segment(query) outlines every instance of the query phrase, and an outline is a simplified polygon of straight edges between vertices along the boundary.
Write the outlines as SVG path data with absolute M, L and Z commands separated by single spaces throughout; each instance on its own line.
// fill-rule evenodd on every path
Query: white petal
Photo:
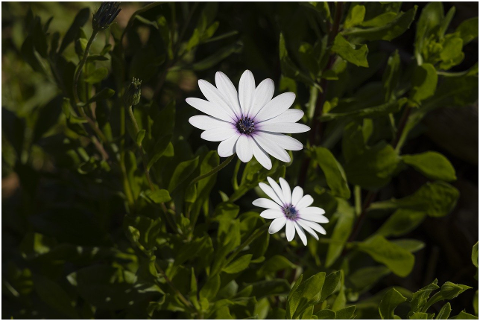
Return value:
M 310 214 L 316 214 L 321 215 L 325 214 L 325 210 L 321 208 L 317 207 L 309 207 L 305 208 L 298 208 L 298 210 L 301 210 L 301 213 Z
M 290 220 L 287 220 L 286 225 L 286 237 L 288 242 L 292 241 L 295 235 L 295 233 L 294 222 Z
M 308 226 L 309 227 L 321 234 L 326 235 L 326 232 L 324 228 L 318 224 L 313 222 L 301 219 L 296 222 L 299 222 L 304 228 Z
M 253 140 L 250 136 L 244 135 L 240 135 L 237 142 L 235 146 L 235 149 L 236 153 L 241 161 L 245 163 L 249 162 L 253 156 Z
M 210 129 L 205 131 L 201 134 L 201 138 L 208 141 L 216 142 L 225 140 L 231 137 L 232 136 L 237 134 L 237 133 L 236 129 L 232 126 L 231 125 L 228 127 L 222 127 Z
M 249 115 L 251 118 L 256 116 L 261 109 L 272 99 L 274 92 L 274 81 L 268 78 L 261 82 L 255 90 L 251 107 Z
M 283 192 L 279 185 L 270 177 L 267 177 L 267 179 L 270 185 L 275 193 L 281 201 L 281 205 L 286 205 L 286 202 L 284 198 L 283 197 Z
M 299 216 L 302 220 L 304 220 L 319 223 L 327 223 L 329 222 L 328 218 L 322 215 L 314 214 L 306 214 L 300 213 Z
M 293 191 L 292 196 L 292 205 L 294 206 L 302 199 L 303 195 L 303 190 L 300 186 L 296 186 Z
M 295 222 L 294 221 L 294 226 L 296 231 L 302 241 L 302 242 L 306 247 L 307 243 L 307 238 L 303 229 L 300 225 Z
M 285 225 L 287 221 L 288 220 L 284 217 L 279 217 L 281 218 L 275 218 L 277 219 L 273 220 L 269 227 L 268 233 L 273 234 L 281 230 Z
M 294 138 L 286 135 L 277 133 L 261 132 L 261 135 L 267 139 L 273 142 L 280 147 L 284 149 L 289 150 L 295 151 L 304 149 L 303 148 L 303 144 L 301 142 Z
M 254 140 L 253 148 L 253 152 L 254 156 L 259 163 L 265 168 L 269 171 L 272 167 L 272 163 L 267 153 L 263 150 L 258 143 Z
M 229 105 L 234 111 L 236 115 L 241 115 L 240 106 L 238 100 L 238 95 L 237 91 L 235 87 L 229 78 L 222 72 L 217 72 L 215 76 L 215 80 L 216 86 L 227 101 Z
M 221 107 L 225 113 L 227 113 L 232 119 L 236 119 L 238 115 L 236 115 L 233 108 L 231 108 L 224 97 L 215 86 L 204 80 L 200 79 L 198 83 L 200 89 L 206 98 L 215 105 Z
M 280 217 L 284 217 L 284 215 L 282 211 L 278 210 L 266 209 L 268 210 L 264 210 L 260 215 L 262 217 L 266 219 L 275 219 Z
M 269 140 L 263 134 L 265 133 L 260 133 L 254 136 L 253 135 L 254 140 L 258 143 L 260 147 L 264 149 L 267 153 L 280 160 L 287 163 L 291 161 L 289 154 L 283 149 L 273 142 Z
M 262 190 L 266 194 L 274 201 L 281 206 L 283 203 L 271 187 L 264 183 L 259 183 L 259 186 Z
M 283 210 L 282 209 L 282 207 L 281 207 L 273 201 L 269 199 L 264 198 L 260 198 L 255 200 L 251 203 L 255 206 L 269 209 Z
M 225 126 L 230 128 L 232 126 L 231 123 L 211 117 L 212 116 L 201 115 L 197 115 L 189 118 L 189 123 L 195 127 L 203 130 L 207 130 L 215 128 L 223 127 Z
M 203 99 L 195 98 L 187 98 L 186 101 L 189 105 L 206 114 L 219 119 L 230 122 L 234 122 L 236 120 L 230 115 L 234 115 L 226 112 L 223 108 Z
M 255 80 L 253 75 L 250 70 L 245 70 L 240 79 L 239 84 L 239 96 L 240 106 L 243 112 L 243 115 L 248 115 L 251 108 L 253 98 L 255 90 Z
M 300 219 L 295 222 L 299 225 L 306 231 L 310 234 L 317 240 L 319 240 L 319 238 L 317 234 L 316 234 L 314 230 L 305 224 L 304 223 L 305 221 Z
M 218 153 L 220 157 L 228 157 L 234 154 L 235 150 L 235 145 L 237 141 L 240 136 L 240 134 L 236 134 L 238 135 L 233 135 L 229 138 L 221 142 L 218 146 Z
M 279 95 L 274 98 L 265 105 L 258 113 L 254 118 L 258 121 L 265 121 L 280 115 L 281 114 L 291 107 L 295 99 L 295 94 L 291 92 L 287 92 Z
M 286 181 L 286 180 L 280 177 L 279 181 L 282 189 L 283 194 L 283 198 L 286 204 L 291 204 L 291 198 L 292 194 L 291 189 L 289 185 Z
M 304 196 L 303 197 L 295 206 L 296 209 L 299 210 L 303 209 L 309 206 L 314 202 L 313 198 L 309 195 L 308 194 Z
M 260 121 L 257 119 L 255 119 L 259 122 L 265 123 L 286 122 L 296 122 L 302 118 L 304 114 L 303 110 L 297 109 L 289 109 L 277 116 L 272 118 L 265 121 Z
M 282 122 L 269 123 L 265 122 L 266 123 L 260 123 L 254 127 L 258 130 L 270 132 L 281 133 L 301 133 L 309 131 L 311 129 L 307 125 L 301 124 L 300 123 Z

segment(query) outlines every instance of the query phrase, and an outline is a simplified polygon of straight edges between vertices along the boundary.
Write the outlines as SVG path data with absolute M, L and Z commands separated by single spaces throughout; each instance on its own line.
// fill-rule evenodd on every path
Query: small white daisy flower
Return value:
M 265 79 L 256 88 L 254 76 L 248 69 L 240 77 L 238 94 L 235 87 L 228 77 L 222 72 L 217 72 L 215 78 L 216 87 L 204 80 L 198 80 L 199 88 L 205 96 L 207 100 L 196 98 L 186 98 L 187 103 L 207 115 L 192 116 L 189 120 L 190 124 L 204 131 L 200 136 L 205 140 L 215 142 L 221 142 L 218 147 L 218 154 L 222 157 L 228 157 L 236 153 L 241 161 L 247 163 L 254 156 L 261 165 L 268 169 L 272 169 L 272 164 L 268 154 L 284 162 L 290 162 L 290 157 L 286 150 L 300 151 L 303 147 L 301 142 L 282 133 L 301 133 L 310 130 L 307 125 L 295 123 L 303 117 L 303 111 L 296 109 L 289 109 L 295 100 L 295 94 L 291 92 L 285 92 L 272 99 L 274 92 L 274 82 L 270 79 Z
M 328 218 L 323 215 L 325 211 L 318 207 L 309 207 L 313 202 L 313 198 L 309 195 L 303 195 L 303 189 L 297 185 L 292 192 L 288 183 L 282 178 L 280 178 L 280 187 L 272 178 L 267 177 L 270 186 L 260 182 L 259 187 L 272 199 L 260 198 L 253 201 L 253 205 L 267 209 L 259 215 L 266 219 L 273 219 L 269 229 L 269 233 L 273 234 L 279 231 L 286 225 L 286 237 L 289 242 L 293 240 L 296 231 L 305 246 L 307 245 L 307 238 L 305 232 L 306 231 L 318 240 L 318 236 L 315 232 L 325 235 L 326 231 L 319 223 L 329 223 Z

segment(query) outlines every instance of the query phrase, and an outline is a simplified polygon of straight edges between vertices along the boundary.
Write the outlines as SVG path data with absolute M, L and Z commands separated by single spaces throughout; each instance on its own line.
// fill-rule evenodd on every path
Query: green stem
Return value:
M 203 179 L 208 177 L 218 172 L 229 164 L 233 159 L 235 155 L 233 155 L 229 157 L 224 161 L 214 168 L 209 172 L 205 174 L 199 176 L 194 179 L 189 185 L 192 185 Z
M 123 104 L 120 108 L 120 135 L 121 139 L 120 148 L 120 166 L 123 178 L 123 184 L 126 197 L 131 209 L 133 207 L 134 201 L 133 195 L 126 170 L 125 161 L 125 129 L 126 125 L 125 108 Z

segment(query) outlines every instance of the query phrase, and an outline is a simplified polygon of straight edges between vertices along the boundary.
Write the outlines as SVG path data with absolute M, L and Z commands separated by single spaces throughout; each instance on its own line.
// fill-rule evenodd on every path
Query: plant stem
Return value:
M 123 178 L 123 184 L 126 197 L 129 204 L 132 209 L 134 203 L 134 199 L 133 195 L 126 170 L 125 161 L 125 129 L 126 125 L 125 116 L 125 108 L 123 103 L 120 108 L 120 135 L 121 139 L 120 146 L 120 166 Z
M 404 110 L 397 129 L 397 134 L 392 142 L 392 146 L 394 147 L 397 152 L 399 152 L 399 150 L 398 149 L 402 146 L 399 143 L 401 139 L 406 125 L 412 109 L 408 104 Z
M 194 179 L 189 185 L 192 185 L 199 181 L 212 175 L 218 172 L 225 167 L 232 161 L 235 156 L 236 155 L 231 155 L 225 160 L 216 167 L 214 168 L 209 172 L 205 174 L 199 176 Z

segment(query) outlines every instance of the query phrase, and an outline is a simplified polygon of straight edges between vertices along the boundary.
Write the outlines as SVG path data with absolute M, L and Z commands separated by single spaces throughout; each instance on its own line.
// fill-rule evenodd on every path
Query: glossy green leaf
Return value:
M 373 266 L 371 267 L 367 267 L 359 269 L 354 272 L 350 275 L 349 274 L 348 280 L 354 285 L 355 289 L 361 293 L 368 290 L 372 287 L 382 278 L 387 275 L 391 273 L 391 272 L 387 267 L 383 266 Z
M 447 302 L 440 310 L 437 315 L 436 318 L 437 319 L 448 319 L 450 315 L 451 311 L 451 307 L 450 303 Z
M 65 50 L 67 46 L 75 40 L 79 31 L 81 27 L 83 27 L 90 17 L 90 9 L 88 8 L 82 8 L 76 15 L 72 24 L 67 31 L 63 39 L 58 52 L 60 55 Z
M 171 199 L 169 194 L 167 190 L 163 189 L 156 189 L 155 191 L 147 190 L 144 192 L 147 197 L 154 202 L 158 204 L 167 202 Z
M 412 299 L 410 301 L 411 308 L 410 309 L 409 315 L 413 315 L 416 312 L 422 312 L 432 292 L 438 289 L 439 289 L 438 282 L 436 278 L 433 282 L 419 290 L 412 295 Z
M 326 267 L 330 267 L 336 260 L 340 255 L 349 236 L 351 232 L 355 218 L 355 214 L 353 208 L 344 200 L 338 200 L 337 210 L 333 217 L 338 217 L 338 219 L 332 234 L 331 237 L 332 242 L 328 246 L 326 261 L 325 263 Z
M 332 47 L 332 51 L 339 54 L 342 58 L 353 64 L 357 66 L 364 67 L 368 67 L 368 63 L 367 59 L 368 49 L 366 45 L 362 45 L 357 49 L 355 45 L 347 41 L 342 35 L 338 34 L 335 39 L 334 43 Z
M 403 295 L 394 288 L 392 288 L 385 294 L 380 303 L 379 308 L 379 312 L 382 319 L 394 319 L 395 317 L 394 312 L 396 307 L 407 300 Z
M 176 167 L 173 174 L 168 187 L 168 191 L 171 193 L 173 191 L 181 184 L 187 181 L 188 178 L 190 177 L 197 167 L 199 162 L 199 158 L 198 157 L 194 158 L 194 159 L 182 162 Z
M 462 22 L 458 27 L 455 32 L 463 41 L 463 45 L 467 44 L 478 37 L 478 17 L 474 17 L 474 18 L 469 19 L 462 21 Z
M 326 121 L 343 118 L 354 118 L 377 117 L 386 115 L 397 112 L 404 106 L 407 101 L 406 97 L 401 99 L 392 101 L 376 106 L 359 109 L 351 110 L 342 112 L 340 109 L 334 109 L 333 112 L 329 112 L 322 115 L 321 120 Z
M 434 152 L 429 151 L 421 154 L 413 155 L 402 155 L 402 160 L 407 164 L 411 166 L 424 175 L 429 178 L 447 181 L 452 181 L 456 180 L 455 170 L 447 158 L 441 154 Z
M 473 247 L 472 250 L 471 259 L 473 264 L 478 268 L 478 240 Z
M 327 183 L 332 192 L 333 195 L 343 198 L 348 199 L 350 198 L 350 191 L 346 179 L 344 171 L 342 167 L 335 158 L 331 152 L 327 149 L 323 147 L 315 147 L 312 151 L 314 158 L 318 164 L 321 168 L 326 178 Z
M 328 309 L 325 309 L 321 310 L 314 314 L 316 315 L 318 319 L 327 319 L 332 320 L 330 319 L 335 319 L 336 315 L 337 314 L 333 311 Z
M 410 252 L 395 244 L 386 240 L 383 236 L 375 236 L 357 244 L 358 250 L 359 250 L 368 254 L 376 261 L 385 265 L 394 273 L 399 276 L 404 277 L 408 275 L 412 271 L 415 261 L 414 257 Z
M 413 230 L 422 223 L 426 216 L 426 212 L 407 209 L 399 209 L 393 213 L 381 227 L 377 230 L 377 234 L 385 237 L 394 236 L 400 236 L 408 233 Z
M 85 82 L 92 84 L 98 83 L 102 81 L 103 79 L 107 77 L 108 73 L 108 70 L 109 69 L 101 67 L 103 68 L 99 68 L 94 71 L 85 78 Z
M 296 265 L 291 262 L 286 258 L 284 256 L 278 255 L 274 255 L 274 256 L 265 261 L 265 262 L 256 273 L 260 276 L 263 276 L 276 272 L 280 270 L 288 269 L 292 269 L 296 267 Z
M 322 289 L 320 301 L 321 302 L 325 301 L 331 294 L 333 294 L 338 287 L 341 286 L 341 273 L 340 271 L 337 271 L 330 273 L 326 278 L 323 286 Z
M 365 15 L 365 6 L 361 5 L 354 5 L 352 4 L 349 9 L 349 11 L 345 20 L 344 25 L 344 29 L 348 29 L 362 23 Z
M 462 310 L 459 314 L 451 318 L 452 319 L 478 319 L 478 317 L 470 314 Z
M 244 270 L 249 266 L 252 256 L 252 254 L 246 254 L 239 258 L 234 261 L 225 267 L 223 270 L 225 273 L 232 274 L 238 273 Z
M 411 99 L 419 104 L 424 100 L 430 97 L 434 94 L 436 89 L 438 76 L 436 70 L 434 66 L 430 64 L 423 64 L 422 66 L 417 66 L 414 72 L 412 84 L 413 88 L 412 89 Z
M 336 312 L 336 319 L 343 319 L 341 320 L 350 319 L 354 319 L 356 307 L 354 306 L 349 306 Z

